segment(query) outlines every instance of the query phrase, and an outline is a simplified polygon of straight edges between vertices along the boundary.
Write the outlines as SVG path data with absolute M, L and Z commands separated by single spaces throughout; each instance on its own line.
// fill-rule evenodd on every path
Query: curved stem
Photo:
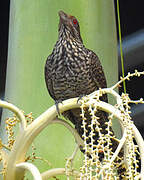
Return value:
M 113 87 L 111 88 L 104 88 L 100 90 L 102 93 L 103 94 L 107 93 L 105 94 L 110 94 L 115 97 L 118 105 L 121 105 L 122 104 L 122 100 L 120 95 L 115 91 L 114 91 Z M 93 92 L 93 93 L 88 96 L 91 97 L 91 98 L 97 94 L 97 91 Z
M 22 169 L 23 170 L 29 170 L 27 171 L 31 172 L 32 175 L 34 180 L 42 180 L 42 179 L 41 175 L 39 171 L 36 167 L 37 166 L 35 166 L 32 164 L 27 162 L 23 162 L 23 163 L 16 164 L 16 168 L 18 171 Z
M 59 118 L 54 119 L 52 122 L 51 120 L 51 124 L 56 123 L 57 123 L 61 124 L 68 128 L 75 138 L 76 142 L 78 145 L 79 146 L 84 146 L 84 142 L 83 141 L 76 130 L 77 129 L 75 129 L 67 122 Z
M 80 146 L 76 145 L 75 149 L 71 156 L 68 158 L 67 157 L 67 161 L 65 167 L 66 175 L 70 176 L 69 175 L 69 174 L 73 167 L 73 162 L 77 152 L 78 152 L 79 147 Z
M 121 139 L 119 144 L 117 148 L 110 161 L 110 165 L 113 161 L 114 163 L 114 161 L 116 158 L 116 156 L 117 158 L 120 151 L 124 145 L 126 138 L 127 134 L 126 131 L 124 131 L 123 136 Z
M 113 161 L 114 163 L 114 161 L 118 155 L 120 151 L 124 145 L 126 138 L 126 134 L 127 136 L 126 131 L 124 131 L 123 137 L 122 137 L 118 146 L 110 161 L 107 166 L 106 164 L 101 170 L 99 174 L 100 176 L 102 174 L 104 170 L 110 168 L 110 167 L 112 163 Z
M 55 118 L 57 113 L 55 105 L 54 105 L 46 111 L 35 120 L 22 131 L 21 131 L 19 135 L 18 135 L 12 150 L 9 156 L 9 158 L 6 171 L 6 179 L 9 180 L 14 180 L 18 177 L 19 179 L 23 177 L 24 171 L 19 172 L 18 170 L 17 172 L 16 164 L 25 161 L 25 155 L 30 145 L 36 136 L 46 127 L 53 122 Z M 122 115 L 121 111 L 113 106 L 107 103 L 100 101 L 95 100 L 94 98 L 89 101 L 84 105 L 88 106 L 92 103 L 96 104 L 97 108 L 101 110 L 105 111 L 114 115 L 114 117 L 118 118 L 121 124 L 123 129 L 124 129 Z M 144 177 L 144 155 L 143 157 L 144 151 L 144 142 L 139 132 L 133 123 L 132 130 L 133 128 L 134 137 L 139 147 L 140 152 L 141 156 L 141 176 Z M 80 107 L 80 106 L 77 102 L 78 98 L 74 98 L 72 99 L 66 100 L 59 104 L 59 109 L 61 113 L 67 110 Z M 6 107 L 11 110 L 17 114 L 19 118 L 24 120 L 24 115 L 19 112 L 19 109 L 12 105 L 8 103 L 2 103 L 2 101 L 0 101 L 1 104 Z M 119 98 L 114 92 L 109 89 L 111 88 L 104 89 L 105 93 L 109 92 L 111 93 Z M 70 128 L 70 127 L 66 122 L 58 121 L 56 122 L 62 122 L 60 123 L 65 125 L 65 126 Z M 15 109 L 13 111 L 12 107 L 13 108 Z
M 47 171 L 46 171 L 41 174 L 42 180 L 48 180 L 46 179 L 50 178 L 54 176 L 61 175 L 65 175 L 65 168 L 54 168 L 56 169 L 51 169 Z
M 137 72 L 136 69 L 134 73 L 128 73 L 128 75 L 122 78 L 121 79 L 121 80 L 116 83 L 116 84 L 111 87 L 113 89 L 117 88 L 123 81 L 128 80 L 129 80 L 130 77 L 136 76 L 140 77 L 138 76 L 144 75 L 144 71 L 140 72 Z
M 144 147 L 143 149 L 144 145 L 144 141 L 141 135 L 135 125 L 133 123 L 132 128 L 134 135 L 134 137 L 138 145 L 140 151 L 141 163 L 141 174 L 142 180 L 144 180 Z M 122 121 L 121 112 L 117 109 L 111 105 L 104 102 L 97 102 L 97 107 L 98 105 L 99 109 L 106 111 L 110 113 L 113 113 L 115 117 L 117 117 L 120 121 L 121 125 L 123 124 Z
M 18 118 L 19 118 L 21 126 L 21 131 L 24 131 L 26 128 L 26 122 L 24 114 L 21 112 L 21 110 L 14 105 L 5 101 L 0 100 L 0 107 L 2 107 L 8 109 L 14 113 L 15 113 Z
M 19 134 L 16 139 L 15 143 L 9 156 L 9 158 L 6 171 L 6 179 L 9 180 L 15 180 L 15 177 L 19 177 L 19 179 L 23 177 L 24 171 L 20 173 L 17 171 L 16 170 L 16 164 L 25 161 L 25 156 L 28 149 L 31 144 L 36 136 L 45 128 L 46 128 L 56 116 L 57 115 L 56 106 L 54 105 L 42 114 L 29 125 L 26 127 L 25 131 L 19 133 Z M 66 100 L 59 104 L 59 109 L 61 113 L 64 111 L 74 108 L 78 108 L 80 106 L 77 102 L 77 99 L 79 98 L 75 98 L 67 100 Z
M 61 175 L 65 175 L 65 168 L 54 168 L 56 169 L 52 169 L 45 172 L 41 174 L 42 178 L 42 180 L 48 180 L 46 179 L 50 178 L 54 176 Z M 79 176 L 80 175 L 79 172 L 75 171 L 72 171 L 71 176 Z

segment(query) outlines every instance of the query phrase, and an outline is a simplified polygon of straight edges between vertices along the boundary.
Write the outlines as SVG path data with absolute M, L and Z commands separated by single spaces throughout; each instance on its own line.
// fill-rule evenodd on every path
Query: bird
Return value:
M 81 36 L 79 23 L 76 17 L 68 14 L 60 10 L 59 13 L 58 39 L 55 44 L 51 54 L 47 58 L 46 60 L 44 73 L 45 77 L 46 86 L 50 95 L 56 103 L 57 110 L 59 114 L 58 103 L 59 103 L 67 99 L 78 97 L 80 98 L 89 94 L 101 88 L 107 88 L 107 83 L 103 67 L 97 54 L 91 50 L 85 47 Z M 84 130 L 82 126 L 81 108 L 74 108 L 76 109 L 71 109 L 64 112 L 62 114 L 65 118 L 70 120 L 73 124 L 76 130 L 82 139 L 83 139 Z M 107 127 L 108 117 L 108 113 L 101 110 L 97 110 L 95 114 L 98 118 L 98 121 L 100 128 L 101 133 L 105 136 L 108 132 Z M 89 136 L 91 131 L 90 125 L 92 121 L 91 116 L 87 108 L 85 112 L 86 122 L 86 140 L 87 144 L 90 144 L 92 140 Z M 114 153 L 119 143 L 116 139 L 112 127 L 110 127 L 111 141 L 110 147 Z M 98 144 L 99 137 L 99 133 L 97 132 L 96 127 L 92 127 L 94 128 L 93 143 Z M 118 170 L 119 178 L 125 172 L 125 168 L 123 168 L 119 160 L 115 160 L 120 164 Z M 99 99 L 107 103 L 108 103 L 108 99 L 107 94 L 103 94 Z M 104 157 L 104 152 L 100 150 L 98 155 L 100 163 Z M 80 147 L 81 153 L 86 153 L 84 148 Z M 123 150 L 119 154 L 120 160 L 123 156 Z M 89 153 L 89 159 L 91 156 Z
M 89 94 L 101 88 L 106 88 L 107 84 L 105 74 L 99 58 L 93 51 L 85 47 L 81 36 L 79 23 L 76 17 L 65 13 L 66 12 L 59 11 L 58 39 L 55 44 L 51 54 L 47 58 L 45 65 L 45 80 L 48 91 L 50 95 L 55 101 L 56 105 L 64 100 L 77 97 L 81 97 Z M 76 109 L 71 109 L 63 113 L 62 115 L 71 121 L 74 125 L 77 131 L 81 138 L 83 138 L 82 118 L 80 117 L 81 112 L 80 108 L 74 108 Z M 106 122 L 108 122 L 108 114 L 102 110 L 98 110 L 95 114 L 99 117 L 99 121 L 101 128 L 101 132 L 106 135 L 107 132 L 107 127 Z M 87 122 L 86 126 L 87 130 L 87 137 L 91 130 L 89 126 L 91 122 L 91 118 L 88 111 L 86 112 Z M 108 98 L 106 94 L 105 94 L 99 99 L 105 102 L 108 102 Z M 97 144 L 99 138 L 97 130 L 95 133 L 95 144 Z M 91 139 L 88 136 L 87 140 L 87 144 L 91 142 Z M 115 134 L 111 128 L 111 134 Z M 82 153 L 84 151 L 81 149 Z M 113 147 L 116 148 L 116 146 Z

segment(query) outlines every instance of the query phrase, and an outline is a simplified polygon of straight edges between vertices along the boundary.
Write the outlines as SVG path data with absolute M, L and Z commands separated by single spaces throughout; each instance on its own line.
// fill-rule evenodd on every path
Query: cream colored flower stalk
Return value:
M 66 175 L 67 180 L 73 175 L 74 179 L 89 180 L 95 179 L 96 180 L 101 179 L 105 180 L 110 179 L 117 179 L 118 177 L 117 170 L 120 165 L 125 165 L 126 170 L 123 176 L 126 179 L 139 179 L 144 180 L 144 142 L 139 132 L 133 123 L 130 117 L 130 110 L 129 103 L 144 103 L 142 99 L 138 101 L 131 101 L 126 93 L 121 96 L 114 90 L 123 80 L 127 80 L 132 76 L 137 76 L 144 75 L 144 72 L 136 72 L 132 74 L 128 74 L 125 78 L 123 78 L 115 85 L 110 88 L 100 89 L 85 97 L 80 100 L 81 105 L 77 103 L 78 98 L 69 99 L 59 104 L 59 108 L 61 113 L 69 109 L 81 107 L 82 111 L 83 127 L 84 128 L 83 141 L 79 136 L 75 129 L 67 122 L 63 120 L 56 118 L 57 114 L 55 105 L 50 108 L 29 124 L 27 122 L 26 116 L 15 106 L 9 103 L 0 100 L 0 106 L 8 109 L 16 114 L 19 119 L 20 123 L 20 128 L 18 134 L 15 139 L 13 143 L 9 146 L 5 145 L 0 140 L 0 159 L 2 163 L 3 168 L 2 172 L 5 180 L 21 180 L 24 176 L 25 170 L 30 171 L 32 175 L 34 180 L 48 179 L 54 176 L 61 175 Z M 35 137 L 41 132 L 44 128 L 53 123 L 59 123 L 63 125 L 71 131 L 75 138 L 78 145 L 75 150 L 71 157 L 67 159 L 65 167 L 59 168 L 51 169 L 42 173 L 40 173 L 36 166 L 31 163 L 26 162 L 26 154 Z M 93 140 L 93 127 L 96 123 L 96 128 L 100 130 L 99 125 L 97 121 L 98 117 L 95 116 L 95 112 L 99 109 L 105 111 L 109 113 L 109 120 L 106 125 L 107 125 L 107 135 L 105 136 L 100 132 L 99 136 L 100 138 L 97 145 L 93 144 L 93 141 L 90 147 L 86 141 L 85 122 L 86 124 L 85 110 L 84 112 L 85 107 L 89 108 L 92 119 L 90 138 Z M 121 139 L 116 140 L 120 143 L 115 151 L 116 152 L 112 152 L 110 146 L 110 138 L 114 138 L 116 137 L 111 137 L 110 130 L 112 126 L 112 117 L 116 117 L 120 122 L 123 134 Z M 84 158 L 82 167 L 79 169 L 75 169 L 73 166 L 73 162 L 79 146 L 83 146 L 85 150 Z M 116 99 L 116 103 L 114 106 L 110 104 L 100 101 L 99 98 L 104 93 L 110 94 Z M 103 151 L 105 155 L 104 159 L 101 163 L 98 159 L 98 153 L 99 149 Z M 124 156 L 120 160 L 121 164 L 117 162 L 119 151 L 120 153 L 121 149 L 124 149 Z M 141 163 L 141 167 L 140 168 L 136 158 L 136 153 L 139 153 Z M 135 138 L 137 145 L 133 144 L 133 137 Z M 15 123 L 15 118 L 10 122 Z M 141 170 L 138 173 L 138 167 Z M 9 152 L 4 151 L 6 148 Z M 92 148 L 93 145 L 97 148 Z M 87 155 L 90 154 L 91 158 Z
M 144 72 L 139 72 L 135 71 L 135 73 L 131 74 L 129 73 L 125 78 L 121 78 L 120 82 L 119 82 L 111 88 L 101 89 L 87 96 L 82 98 L 81 103 L 82 114 L 84 130 L 85 150 L 85 156 L 82 168 L 81 169 L 81 179 L 87 178 L 88 179 L 105 179 L 103 180 L 111 179 L 115 179 L 119 178 L 119 174 L 117 174 L 118 168 L 120 163 L 120 161 L 125 168 L 125 171 L 122 177 L 128 179 L 140 179 L 138 178 L 144 179 L 144 154 L 143 156 L 144 150 L 144 142 L 140 134 L 137 129 L 134 125 L 132 119 L 131 121 L 129 103 L 144 103 L 142 99 L 138 101 L 131 101 L 127 94 L 122 93 L 122 97 L 114 91 L 114 88 L 118 86 L 123 80 L 129 80 L 130 77 L 135 76 L 139 76 L 144 74 Z M 119 141 L 119 145 L 113 154 L 112 151 L 108 146 L 110 142 L 111 136 L 108 131 L 107 136 L 100 133 L 101 128 L 98 123 L 96 119 L 95 113 L 97 109 L 100 109 L 110 113 L 109 120 L 107 124 L 107 130 L 109 130 L 111 126 L 111 121 L 112 117 L 118 118 L 120 122 L 123 134 L 122 139 L 117 141 Z M 85 123 L 86 121 L 84 107 L 89 107 L 91 112 L 90 113 L 92 117 L 92 125 L 94 122 L 99 133 L 99 141 L 97 145 L 91 144 L 90 148 L 86 141 L 86 132 Z M 114 107 L 109 104 L 99 101 L 99 97 L 104 93 L 108 93 L 115 97 L 117 102 Z M 117 164 L 115 161 L 123 147 L 124 151 L 124 161 L 122 158 Z M 99 146 L 104 153 L 104 158 L 102 162 L 99 162 L 98 151 Z M 137 158 L 137 154 L 140 154 L 141 160 L 141 167 L 140 167 Z M 87 153 L 88 155 L 91 151 L 92 158 L 88 158 Z M 137 145 L 134 144 L 133 139 L 134 137 L 137 142 Z M 141 168 L 141 173 L 138 172 L 138 168 Z M 93 141 L 92 135 L 91 137 L 91 142 Z M 96 148 L 95 150 L 94 145 Z
M 36 136 L 48 125 L 52 123 L 52 120 L 54 120 L 57 114 L 55 106 L 53 106 L 36 119 L 29 125 L 26 124 L 26 120 L 23 114 L 18 108 L 11 104 L 0 100 L 0 106 L 8 109 L 14 112 L 18 117 L 20 121 L 20 131 L 16 138 L 14 145 L 11 151 L 8 156 L 5 169 L 5 179 L 7 180 L 11 180 L 20 179 L 22 178 L 24 174 L 24 170 L 26 169 L 32 172 L 33 175 L 36 174 L 31 171 L 32 170 L 34 166 L 30 166 L 29 164 L 21 164 L 22 162 L 25 163 L 25 159 L 26 153 L 29 147 L 33 141 Z M 77 98 L 73 99 L 72 99 L 64 101 L 63 104 L 58 105 L 61 113 L 61 110 L 65 111 L 71 108 L 76 108 L 80 106 L 77 103 Z M 69 124 L 61 120 L 61 124 L 63 124 L 68 128 L 69 128 L 75 137 L 78 144 L 83 145 L 82 141 L 76 132 Z M 55 171 L 56 175 L 57 173 L 57 168 Z M 36 167 L 34 171 L 36 171 L 37 173 Z

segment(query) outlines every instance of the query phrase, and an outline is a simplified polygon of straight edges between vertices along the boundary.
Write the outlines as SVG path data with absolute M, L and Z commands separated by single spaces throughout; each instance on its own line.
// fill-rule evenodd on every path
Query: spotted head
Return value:
M 67 35 L 68 36 L 70 36 L 76 40 L 80 42 L 82 42 L 82 39 L 80 33 L 80 28 L 78 20 L 73 16 L 67 14 L 62 11 L 59 11 L 59 18 L 60 16 L 59 25 L 59 35 L 63 33 Z

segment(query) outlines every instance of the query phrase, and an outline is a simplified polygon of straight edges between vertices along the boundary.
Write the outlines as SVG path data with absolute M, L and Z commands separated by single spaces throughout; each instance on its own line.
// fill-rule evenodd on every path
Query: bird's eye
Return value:
M 78 22 L 76 19 L 73 19 L 73 23 L 75 26 Z

